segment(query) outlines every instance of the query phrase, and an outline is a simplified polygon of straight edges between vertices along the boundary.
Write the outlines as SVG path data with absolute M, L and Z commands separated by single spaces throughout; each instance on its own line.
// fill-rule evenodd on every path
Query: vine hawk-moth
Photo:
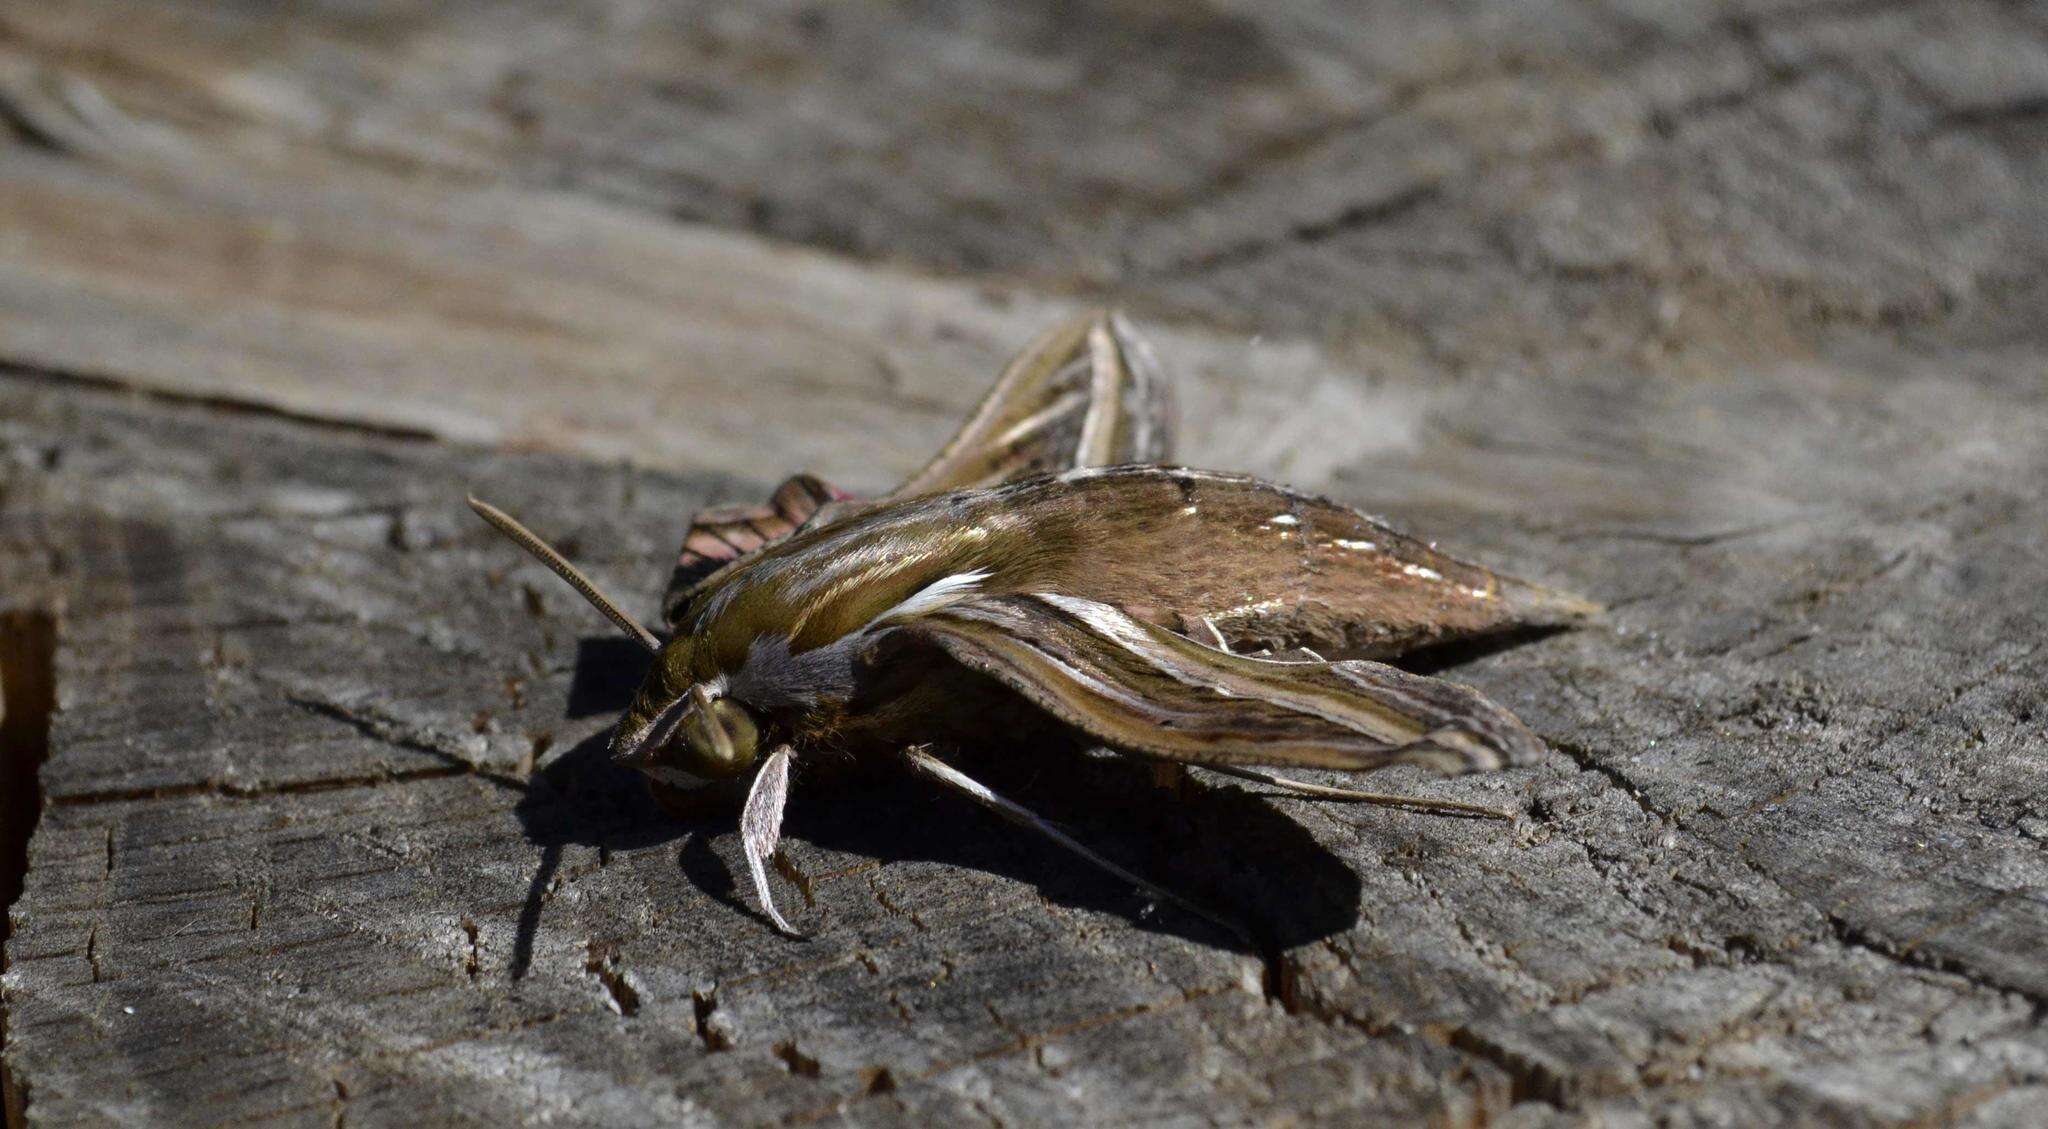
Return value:
M 1097 311 L 1057 325 L 1027 346 L 939 455 L 886 497 L 860 501 L 807 474 L 788 479 L 765 506 L 706 510 L 691 523 L 664 601 L 665 643 L 620 610 L 564 559 L 505 514 L 472 498 L 478 513 L 540 557 L 657 657 L 614 734 L 613 757 L 674 789 L 754 776 L 741 819 L 745 854 L 764 912 L 784 931 L 764 870 L 776 847 L 792 763 L 810 755 L 901 756 L 910 767 L 1046 834 L 1157 895 L 1188 904 L 1102 858 L 940 760 L 932 750 L 997 740 L 1041 753 L 1065 745 L 1198 765 L 1316 794 L 1470 812 L 1471 806 L 1314 787 L 1256 770 L 1257 765 L 1364 771 L 1407 761 L 1458 773 L 1528 762 L 1543 746 L 1513 715 L 1469 688 L 1374 662 L 1429 644 L 1585 619 L 1596 606 L 1454 558 L 1341 504 L 1247 477 L 1171 466 L 1171 392 L 1150 349 L 1121 316 Z

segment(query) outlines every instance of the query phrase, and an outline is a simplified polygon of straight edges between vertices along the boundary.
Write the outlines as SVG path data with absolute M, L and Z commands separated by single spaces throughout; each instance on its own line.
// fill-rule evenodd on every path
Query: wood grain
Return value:
M 2048 275 L 2048 21 L 2026 4 L 911 6 L 883 10 L 539 4 L 268 7 L 60 0 L 0 14 L 0 621 L 55 625 L 49 761 L 0 785 L 41 791 L 0 977 L 7 1117 L 38 1125 L 282 1123 L 1793 1123 L 2026 1125 L 2048 1095 L 2048 759 L 2048 601 L 2048 347 L 2038 314 Z M 1130 307 L 1183 382 L 1188 457 L 1330 493 L 1468 557 L 1608 602 L 1606 625 L 1492 653 L 1427 656 L 1523 717 L 1553 750 L 1538 766 L 1450 782 L 1374 781 L 1520 810 L 1515 828 L 1275 798 L 1200 774 L 1171 793 L 1117 762 L 976 771 L 1126 866 L 1254 924 L 1250 952 L 910 778 L 798 769 L 780 898 L 813 938 L 789 943 L 746 910 L 731 812 L 668 815 L 601 758 L 602 735 L 642 660 L 461 507 L 471 488 L 522 516 L 648 614 L 692 509 L 759 499 L 792 470 L 881 489 L 929 455 L 1015 347 L 1062 312 L 1106 300 Z

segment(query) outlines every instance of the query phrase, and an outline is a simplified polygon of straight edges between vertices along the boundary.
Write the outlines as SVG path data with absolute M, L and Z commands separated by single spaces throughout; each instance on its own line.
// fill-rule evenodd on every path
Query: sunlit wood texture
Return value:
M 54 611 L 57 713 L 4 976 L 7 1108 L 37 1124 L 813 1121 L 1028 1122 L 1624 1120 L 2026 1123 L 2048 1095 L 2044 776 L 2048 294 L 2048 26 L 2026 5 L 1278 5 L 688 9 L 550 3 L 311 8 L 43 0 L 0 15 L 0 600 L 20 624 Z M 1611 603 L 1608 625 L 1453 666 L 1555 746 L 1538 767 L 1415 788 L 1524 811 L 1521 827 L 1277 800 L 1202 777 L 1175 794 L 1111 763 L 981 774 L 1131 869 L 1253 922 L 1265 951 L 1249 954 L 919 780 L 797 773 L 785 846 L 810 891 L 779 891 L 807 943 L 783 942 L 743 908 L 731 814 L 669 820 L 597 756 L 605 722 L 636 674 L 633 647 L 463 508 L 467 490 L 507 506 L 648 618 L 690 511 L 757 500 L 796 469 L 874 491 L 928 457 L 1014 349 L 1065 311 L 1108 299 L 1130 308 L 1182 381 L 1187 456 L 1327 492 L 1495 566 Z

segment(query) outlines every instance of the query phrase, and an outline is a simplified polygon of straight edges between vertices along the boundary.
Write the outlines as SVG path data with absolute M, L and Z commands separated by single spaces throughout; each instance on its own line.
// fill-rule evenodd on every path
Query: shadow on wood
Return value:
M 1113 756 L 1056 752 L 1029 759 L 966 752 L 954 755 L 960 767 L 1138 873 L 1245 924 L 1265 956 L 1346 930 L 1357 921 L 1361 885 L 1356 875 L 1264 796 L 1238 788 L 1186 781 L 1170 791 L 1156 785 L 1151 764 Z M 1227 948 L 1234 946 L 1214 925 L 1172 907 L 1161 907 L 1113 877 L 904 773 L 898 765 L 815 759 L 800 764 L 786 825 L 787 836 L 887 862 L 930 860 L 1032 882 L 1050 902 L 1122 915 L 1137 927 Z M 739 893 L 734 877 L 710 846 L 713 837 L 733 830 L 744 785 L 714 786 L 667 804 L 657 802 L 640 773 L 613 764 L 607 731 L 589 737 L 538 770 L 516 808 L 525 837 L 543 852 L 520 916 L 511 966 L 512 979 L 524 977 L 564 847 L 578 845 L 619 852 L 681 840 L 677 863 L 695 886 L 771 931 L 769 921 Z M 581 639 L 568 714 L 577 718 L 618 708 L 646 666 L 644 654 L 619 640 Z M 811 902 L 806 879 L 792 867 L 784 869 Z

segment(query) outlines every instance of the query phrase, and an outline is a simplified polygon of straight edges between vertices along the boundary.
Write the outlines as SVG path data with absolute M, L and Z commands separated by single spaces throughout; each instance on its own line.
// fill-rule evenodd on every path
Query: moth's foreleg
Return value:
M 1173 904 L 1220 926 L 1248 945 L 1256 944 L 1243 926 L 1137 875 L 1085 846 L 1030 810 L 998 794 L 932 755 L 922 746 L 913 746 L 903 750 L 904 759 L 914 771 L 962 794 L 1013 823 L 1038 833 L 1134 886 L 1150 896 Z
M 766 864 L 777 849 L 793 751 L 789 745 L 777 747 L 764 761 L 750 789 L 741 817 L 741 833 L 743 849 L 761 908 L 779 930 L 792 937 L 802 936 L 787 923 L 775 905 L 767 877 Z
M 1292 779 L 1259 769 L 1235 766 L 1205 765 L 1205 769 L 1225 775 L 1258 782 L 1299 795 L 1401 808 L 1433 814 L 1473 818 L 1487 818 L 1511 821 L 1516 817 L 1509 811 L 1466 802 L 1370 792 L 1326 786 Z

